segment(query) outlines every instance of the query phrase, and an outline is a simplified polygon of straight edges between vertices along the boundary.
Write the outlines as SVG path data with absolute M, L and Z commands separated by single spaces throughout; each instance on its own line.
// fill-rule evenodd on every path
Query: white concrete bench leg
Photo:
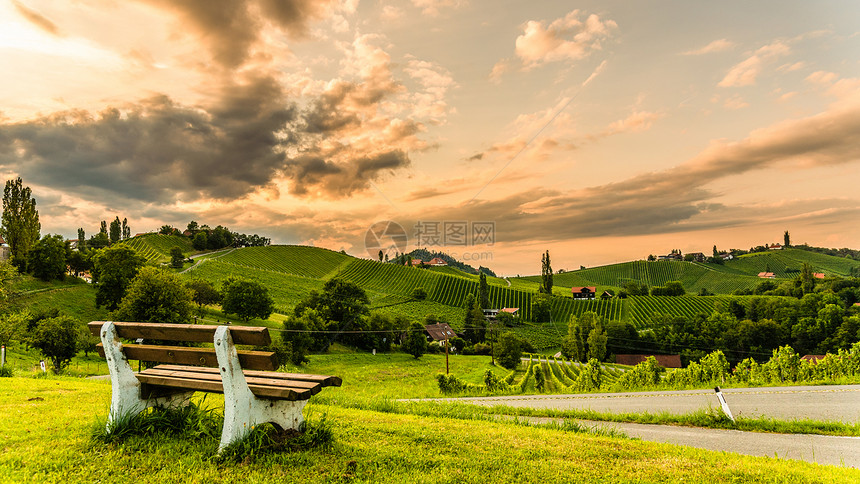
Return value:
M 219 447 L 219 452 L 231 443 L 245 437 L 256 425 L 269 422 L 285 429 L 297 429 L 303 420 L 302 410 L 308 400 L 292 401 L 263 399 L 255 396 L 249 388 L 241 367 L 238 356 L 227 326 L 223 326 L 216 329 L 214 340 L 215 348 L 223 384 L 225 403 L 223 431 Z
M 127 359 L 122 352 L 122 344 L 112 321 L 107 321 L 102 326 L 100 334 L 111 378 L 112 390 L 111 406 L 107 425 L 108 431 L 115 420 L 134 415 L 151 406 L 186 406 L 194 392 L 185 392 L 152 399 L 141 398 L 140 385 Z

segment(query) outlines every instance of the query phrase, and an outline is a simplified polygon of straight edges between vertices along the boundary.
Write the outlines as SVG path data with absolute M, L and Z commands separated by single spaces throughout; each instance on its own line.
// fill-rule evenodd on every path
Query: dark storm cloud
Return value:
M 387 173 L 392 173 L 396 170 L 408 166 L 410 162 L 408 155 L 404 152 L 399 150 L 394 150 L 375 155 L 353 159 L 348 163 L 339 164 L 314 156 L 304 156 L 295 158 L 288 161 L 285 171 L 291 180 L 291 192 L 297 195 L 304 195 L 309 193 L 309 189 L 315 189 L 323 191 L 327 195 L 337 197 L 348 195 L 353 192 L 367 189 L 372 181 Z
M 224 87 L 218 102 L 207 111 L 178 104 L 163 95 L 120 109 L 109 108 L 95 115 L 84 111 L 60 112 L 31 121 L 0 126 L 0 165 L 18 172 L 28 181 L 76 193 L 85 198 L 93 198 L 91 191 L 108 192 L 112 198 L 146 200 L 162 203 L 201 198 L 229 199 L 242 196 L 269 183 L 283 165 L 284 155 L 278 149 L 293 141 L 290 136 L 280 134 L 297 116 L 295 108 L 286 104 L 280 87 L 273 79 L 264 76 Z
M 13 0 L 13 4 L 18 13 L 20 14 L 30 22 L 42 30 L 48 33 L 56 36 L 60 36 L 61 32 L 56 24 L 47 18 L 17 1 Z
M 226 67 L 233 68 L 242 64 L 247 58 L 252 48 L 259 38 L 261 26 L 267 21 L 283 29 L 292 37 L 300 37 L 307 34 L 307 23 L 322 16 L 332 0 L 186 0 L 182 1 L 166 0 L 140 0 L 178 14 L 181 28 L 190 30 L 200 38 L 209 48 L 215 61 Z

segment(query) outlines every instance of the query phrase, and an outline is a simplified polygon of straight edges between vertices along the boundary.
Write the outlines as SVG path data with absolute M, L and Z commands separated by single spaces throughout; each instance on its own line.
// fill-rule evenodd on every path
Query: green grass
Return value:
M 735 455 L 613 437 L 573 433 L 562 427 L 532 427 L 516 423 L 458 418 L 452 411 L 445 417 L 413 415 L 347 408 L 311 402 L 305 412 L 313 421 L 324 414 L 331 427 L 331 445 L 300 450 L 268 453 L 237 463 L 216 458 L 217 439 L 185 433 L 173 434 L 160 432 L 129 438 L 117 445 L 90 441 L 92 425 L 106 415 L 110 391 L 108 383 L 64 378 L 11 378 L 0 387 L 0 421 L 4 438 L 0 461 L 0 482 L 236 482 L 533 482 L 562 480 L 570 482 L 714 482 L 856 482 L 860 477 L 859 470 L 815 465 L 801 462 Z

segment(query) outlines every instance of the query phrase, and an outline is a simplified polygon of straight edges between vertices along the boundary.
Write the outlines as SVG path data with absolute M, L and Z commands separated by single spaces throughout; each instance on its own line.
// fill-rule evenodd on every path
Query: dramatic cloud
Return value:
M 599 16 L 592 14 L 587 16 L 579 10 L 574 10 L 562 18 L 556 19 L 547 26 L 544 21 L 528 21 L 523 28 L 523 34 L 517 37 L 515 44 L 515 54 L 525 71 L 546 63 L 562 61 L 573 61 L 583 59 L 593 52 L 602 48 L 601 42 L 609 38 L 618 25 L 612 20 L 601 20 Z M 496 76 L 506 69 L 510 61 L 504 60 L 495 66 L 492 74 Z
M 61 33 L 57 25 L 46 17 L 14 0 L 12 2 L 17 12 L 33 24 L 42 30 L 52 35 L 59 36 Z
M 726 39 L 719 39 L 714 41 L 703 47 L 689 51 L 683 52 L 682 55 L 702 55 L 717 52 L 725 51 L 733 48 L 736 44 Z
M 811 117 L 783 122 L 755 131 L 740 142 L 716 142 L 686 163 L 664 171 L 641 174 L 623 181 L 565 193 L 547 190 L 534 190 L 491 201 L 478 200 L 450 209 L 440 208 L 432 212 L 441 219 L 459 214 L 459 219 L 504 221 L 504 226 L 498 229 L 499 240 L 513 242 L 540 240 L 558 241 L 588 237 L 641 235 L 729 227 L 760 220 L 764 215 L 713 202 L 719 196 L 708 189 L 708 185 L 722 179 L 756 170 L 773 169 L 783 165 L 804 169 L 860 162 L 860 101 L 849 104 L 840 101 L 829 110 Z M 796 214 L 827 213 L 827 221 L 834 221 L 840 216 L 860 210 L 855 202 L 825 200 L 810 203 L 805 211 L 785 211 L 784 216 Z M 844 207 L 834 214 L 826 210 L 828 202 Z
M 755 84 L 757 77 L 761 72 L 765 64 L 790 53 L 790 49 L 788 45 L 780 40 L 760 48 L 752 55 L 732 68 L 718 85 L 721 87 L 738 87 L 751 85 Z
M 137 104 L 108 109 L 96 114 L 83 111 L 60 112 L 31 121 L 4 125 L 0 133 L 0 166 L 21 173 L 27 180 L 37 184 L 61 188 L 86 197 L 98 191 L 97 198 L 144 200 L 165 203 L 200 197 L 223 199 L 239 197 L 269 183 L 283 165 L 282 147 L 296 141 L 284 131 L 287 124 L 296 120 L 296 109 L 286 104 L 281 88 L 271 77 L 261 77 L 224 87 L 218 102 L 205 110 L 181 105 L 164 96 L 157 96 Z
M 228 68 L 233 68 L 243 64 L 260 38 L 262 27 L 267 24 L 280 28 L 293 37 L 301 37 L 308 34 L 308 22 L 324 17 L 334 0 L 188 0 L 180 2 L 169 0 L 139 0 L 175 13 L 179 18 L 182 31 L 188 29 L 209 47 L 215 61 Z

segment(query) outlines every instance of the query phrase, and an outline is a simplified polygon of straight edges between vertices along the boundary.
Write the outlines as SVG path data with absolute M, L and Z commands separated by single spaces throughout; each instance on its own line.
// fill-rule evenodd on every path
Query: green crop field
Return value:
M 194 251 L 190 239 L 186 237 L 160 234 L 145 234 L 124 241 L 121 243 L 134 249 L 149 262 L 154 263 L 166 262 L 170 260 L 170 253 L 173 247 L 180 247 L 185 256 Z

